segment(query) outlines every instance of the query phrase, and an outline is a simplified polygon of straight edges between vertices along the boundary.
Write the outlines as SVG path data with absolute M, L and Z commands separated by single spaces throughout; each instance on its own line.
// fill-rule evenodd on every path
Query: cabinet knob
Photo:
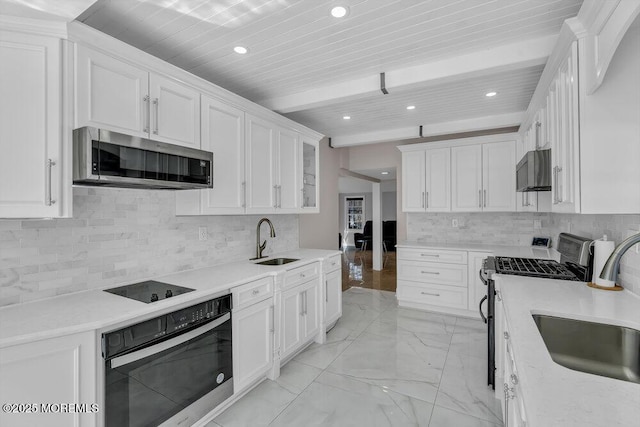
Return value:
M 505 340 L 508 340 L 510 338 L 509 333 L 505 331 L 503 335 Z

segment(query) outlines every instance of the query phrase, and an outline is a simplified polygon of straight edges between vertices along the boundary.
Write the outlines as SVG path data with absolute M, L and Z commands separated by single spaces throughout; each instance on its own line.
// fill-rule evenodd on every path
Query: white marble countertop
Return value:
M 27 342 L 87 331 L 119 327 L 129 322 L 142 320 L 228 293 L 235 286 L 270 275 L 274 276 L 287 270 L 341 253 L 335 250 L 299 249 L 292 251 L 270 255 L 269 258 L 279 257 L 296 258 L 300 260 L 281 266 L 262 266 L 248 260 L 187 271 L 151 278 L 155 280 L 196 289 L 191 292 L 149 304 L 129 299 L 96 289 L 0 308 L 0 348 Z
M 432 249 L 455 250 L 485 252 L 490 252 L 495 256 L 504 256 L 530 258 L 551 259 L 559 260 L 560 254 L 553 248 L 507 245 L 485 244 L 458 242 L 437 242 L 415 241 L 402 241 L 395 246 L 398 248 L 423 248 Z
M 640 425 L 640 384 L 574 371 L 555 363 L 551 358 L 531 314 L 543 314 L 626 326 L 640 330 L 640 298 L 627 291 L 615 292 L 598 290 L 587 287 L 585 283 L 524 277 L 496 275 L 496 287 L 500 289 L 510 333 L 511 342 L 530 427 L 603 427 Z

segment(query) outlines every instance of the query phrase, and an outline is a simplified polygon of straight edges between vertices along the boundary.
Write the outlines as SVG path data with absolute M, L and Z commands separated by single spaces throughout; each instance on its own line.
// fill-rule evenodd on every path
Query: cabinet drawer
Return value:
M 339 254 L 332 256 L 324 260 L 324 264 L 323 269 L 325 273 L 331 272 L 337 270 L 341 269 L 341 256 L 342 255 Z
M 296 285 L 306 282 L 319 277 L 320 271 L 320 263 L 316 262 L 311 264 L 300 267 L 290 270 L 286 272 L 284 281 L 283 288 L 289 288 Z
M 268 277 L 254 281 L 232 288 L 233 309 L 236 310 L 246 307 L 263 300 L 272 297 L 274 289 L 272 277 Z
M 429 284 L 421 284 L 413 282 L 403 281 L 399 280 L 397 290 L 397 299 L 417 303 L 421 303 L 463 309 L 467 309 L 467 288 L 453 287 Z
M 402 248 L 398 250 L 398 259 L 420 261 L 440 262 L 444 263 L 463 264 L 467 264 L 467 251 L 455 251 L 432 249 L 410 249 Z
M 467 266 L 465 265 L 425 262 L 399 260 L 397 270 L 398 279 L 437 284 L 461 287 L 467 287 Z

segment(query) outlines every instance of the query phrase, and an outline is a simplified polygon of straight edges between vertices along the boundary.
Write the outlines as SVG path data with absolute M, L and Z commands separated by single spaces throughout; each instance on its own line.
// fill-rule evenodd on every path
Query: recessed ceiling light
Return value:
M 381 175 L 387 175 L 390 173 L 388 171 L 385 171 L 381 172 Z
M 350 120 L 351 118 L 350 116 L 346 115 L 342 117 L 344 118 L 342 119 L 346 120 Z
M 345 17 L 348 13 L 348 8 L 343 6 L 336 6 L 331 9 L 331 15 L 336 18 L 341 18 Z
M 234 52 L 235 52 L 239 54 L 245 54 L 249 51 L 248 50 L 246 47 L 242 46 L 237 46 L 233 48 Z
M 408 110 L 414 110 L 416 107 L 414 105 L 410 105 L 405 108 Z
M 497 92 L 493 91 L 491 92 L 489 92 L 484 95 L 487 97 L 492 97 L 497 95 Z

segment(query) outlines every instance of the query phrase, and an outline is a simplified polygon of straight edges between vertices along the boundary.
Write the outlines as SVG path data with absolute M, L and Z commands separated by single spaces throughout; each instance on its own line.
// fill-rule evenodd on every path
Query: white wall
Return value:
M 338 218 L 339 210 L 337 197 L 338 191 L 338 183 L 340 164 L 340 150 L 329 147 L 327 137 L 320 141 L 319 155 L 320 165 L 319 177 L 320 193 L 319 200 L 320 212 L 316 214 L 305 214 L 299 216 L 299 243 L 301 248 L 338 249 L 338 232 L 331 232 L 338 229 Z

